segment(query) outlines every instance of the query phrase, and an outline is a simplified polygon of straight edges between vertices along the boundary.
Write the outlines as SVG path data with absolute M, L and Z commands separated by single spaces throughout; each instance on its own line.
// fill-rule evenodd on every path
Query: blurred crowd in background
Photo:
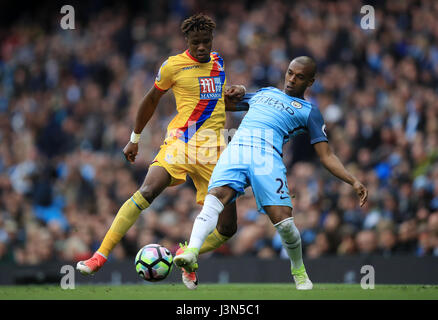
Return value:
M 119 208 L 139 187 L 164 138 L 167 125 L 176 112 L 173 93 L 166 94 L 142 134 L 136 164 L 125 162 L 122 150 L 129 140 L 139 102 L 152 85 L 160 65 L 167 57 L 184 51 L 187 46 L 179 28 L 182 20 L 201 10 L 217 22 L 213 47 L 224 59 L 228 84 L 244 84 L 250 92 L 264 86 L 283 88 L 284 73 L 291 59 L 300 55 L 313 56 L 318 64 L 317 80 L 305 97 L 318 106 L 324 117 L 331 147 L 345 165 L 369 188 L 369 201 L 361 208 L 352 188 L 331 175 L 318 161 L 305 134 L 284 146 L 284 160 L 288 169 L 288 183 L 293 199 L 295 222 L 301 233 L 304 257 L 310 259 L 323 256 L 382 255 L 438 256 L 438 19 L 438 1 L 366 1 L 375 7 L 375 30 L 360 29 L 362 1 L 215 1 L 175 0 L 134 2 L 129 6 L 119 3 L 104 6 L 98 1 L 76 4 L 75 30 L 64 30 L 58 25 L 62 16 L 57 7 L 51 11 L 42 7 L 30 17 L 18 19 L 0 30 L 0 262 L 23 265 L 62 260 L 75 261 L 87 258 L 97 249 Z M 143 245 L 159 242 L 175 253 L 178 243 L 189 239 L 193 221 L 201 207 L 196 204 L 193 184 L 189 178 L 187 183 L 166 189 L 140 217 L 110 256 L 113 260 L 132 258 Z M 262 258 L 285 257 L 279 237 L 266 215 L 258 213 L 250 189 L 237 202 L 239 230 L 231 240 L 210 255 L 250 255 Z M 227 113 L 227 128 L 237 128 L 245 113 Z

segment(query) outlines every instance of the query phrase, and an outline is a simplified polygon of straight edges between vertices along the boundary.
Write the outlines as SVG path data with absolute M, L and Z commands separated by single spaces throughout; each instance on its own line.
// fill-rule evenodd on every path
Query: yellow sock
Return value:
M 143 197 L 138 190 L 132 197 L 125 202 L 119 210 L 110 228 L 107 232 L 101 244 L 101 245 L 97 251 L 107 258 L 117 243 L 119 243 L 122 238 L 137 219 L 140 213 L 149 206 L 149 202 Z
M 202 246 L 200 249 L 199 254 L 200 254 L 211 251 L 218 248 L 230 238 L 219 233 L 215 227 L 215 230 L 207 237 Z

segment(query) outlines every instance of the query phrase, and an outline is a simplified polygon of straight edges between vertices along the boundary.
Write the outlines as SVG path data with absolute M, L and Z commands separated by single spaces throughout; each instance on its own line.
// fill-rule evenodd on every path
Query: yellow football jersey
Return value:
M 168 125 L 165 142 L 167 145 L 172 144 L 175 140 L 179 140 L 191 146 L 204 147 L 223 147 L 223 140 L 221 137 L 221 132 L 224 128 L 225 122 L 225 105 L 223 93 L 226 83 L 226 78 L 223 59 L 215 52 L 210 53 L 210 61 L 202 63 L 190 55 L 188 49 L 185 52 L 168 58 L 162 65 L 159 71 L 154 84 L 157 89 L 165 91 L 171 88 L 175 97 L 177 110 L 177 114 Z

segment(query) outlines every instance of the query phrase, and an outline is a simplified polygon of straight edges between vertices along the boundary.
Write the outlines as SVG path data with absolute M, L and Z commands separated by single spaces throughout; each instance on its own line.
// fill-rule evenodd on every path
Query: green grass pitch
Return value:
M 104 285 L 77 285 L 75 289 L 64 290 L 58 285 L 6 286 L 0 286 L 0 300 L 126 300 L 438 300 L 438 285 L 375 285 L 374 289 L 363 290 L 359 284 L 314 284 L 314 289 L 310 291 L 299 291 L 291 284 L 201 284 L 197 290 L 190 291 L 181 284 L 162 284 L 146 283 L 142 285 L 120 285 L 116 286 Z

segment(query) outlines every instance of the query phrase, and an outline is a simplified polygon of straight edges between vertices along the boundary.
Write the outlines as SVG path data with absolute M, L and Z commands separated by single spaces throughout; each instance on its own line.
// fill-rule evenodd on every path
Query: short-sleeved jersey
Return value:
M 223 92 L 226 84 L 226 79 L 223 59 L 215 52 L 211 52 L 209 62 L 202 63 L 190 55 L 187 49 L 185 52 L 168 58 L 162 65 L 159 71 L 154 84 L 157 89 L 164 91 L 171 88 L 175 97 L 177 109 L 177 114 L 169 124 L 167 129 L 166 142 L 168 144 L 177 139 L 183 140 L 186 144 L 207 147 L 216 147 L 220 138 L 221 131 L 224 127 L 225 123 L 225 105 Z
M 249 93 L 245 95 L 244 99 L 240 102 L 241 106 L 249 106 L 249 110 L 243 119 L 230 144 L 236 144 L 260 147 L 266 150 L 275 150 L 282 156 L 282 147 L 290 138 L 307 131 L 310 136 L 310 143 L 313 144 L 323 141 L 328 141 L 325 131 L 325 126 L 323 118 L 318 108 L 314 106 L 308 101 L 287 95 L 282 91 L 276 88 L 270 87 L 259 89 L 256 93 Z

